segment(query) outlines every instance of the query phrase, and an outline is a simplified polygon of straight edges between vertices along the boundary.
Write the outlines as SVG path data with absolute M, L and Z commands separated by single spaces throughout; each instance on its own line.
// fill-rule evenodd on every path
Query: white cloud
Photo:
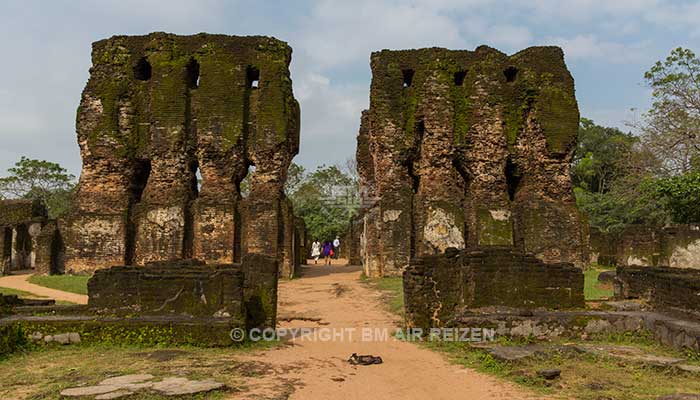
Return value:
M 563 48 L 566 58 L 572 60 L 582 60 L 591 62 L 620 63 L 624 63 L 645 60 L 647 57 L 649 49 L 649 43 L 644 42 L 628 44 L 602 40 L 592 34 L 581 34 L 570 38 L 560 37 L 555 37 L 544 39 L 545 43 L 561 46 Z

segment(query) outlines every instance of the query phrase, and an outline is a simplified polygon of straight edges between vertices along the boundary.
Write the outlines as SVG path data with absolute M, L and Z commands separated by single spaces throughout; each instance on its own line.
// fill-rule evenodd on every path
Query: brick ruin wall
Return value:
M 629 299 L 640 299 L 645 300 L 658 310 L 669 312 L 683 318 L 693 318 L 700 321 L 700 270 L 664 267 L 633 267 L 623 266 L 617 268 L 617 273 L 614 282 L 615 298 L 620 300 Z
M 466 310 L 492 306 L 533 309 L 537 308 L 560 309 L 583 308 L 585 304 L 583 291 L 584 279 L 580 269 L 569 263 L 545 263 L 533 256 L 525 254 L 511 247 L 492 246 L 476 250 L 448 250 L 445 254 L 425 256 L 413 260 L 404 274 L 404 290 L 406 322 L 408 326 L 424 328 L 452 325 L 454 319 Z
M 60 226 L 65 246 L 65 272 L 88 272 L 115 265 L 140 265 L 154 261 L 195 258 L 210 263 L 239 262 L 245 253 L 270 254 L 280 260 L 281 276 L 292 276 L 294 268 L 294 215 L 283 191 L 288 166 L 299 147 L 299 106 L 293 96 L 289 68 L 292 50 L 286 43 L 267 37 L 239 37 L 203 34 L 189 36 L 156 33 L 144 36 L 116 36 L 93 44 L 90 78 L 83 92 L 77 115 L 77 131 L 83 166 L 73 209 Z M 238 186 L 252 167 L 250 194 L 243 199 Z
M 640 225 L 634 225 L 618 233 L 605 233 L 595 229 L 591 229 L 590 237 L 591 255 L 590 262 L 610 266 L 666 266 L 674 268 L 687 268 L 700 269 L 700 226 L 694 225 L 673 225 L 661 228 L 657 227 Z
M 35 273 L 46 274 L 57 271 L 55 266 L 61 262 L 56 258 L 60 256 L 60 237 L 57 231 L 57 222 L 48 218 L 45 205 L 37 200 L 1 200 L 0 207 L 0 275 L 9 273 L 18 270 L 34 269 Z
M 437 254 L 450 247 L 461 249 L 489 246 L 514 246 L 547 262 L 569 262 L 581 267 L 586 262 L 587 232 L 576 206 L 569 174 L 569 166 L 575 146 L 579 117 L 572 78 L 564 63 L 562 50 L 556 47 L 533 47 L 510 56 L 483 45 L 474 51 L 455 51 L 437 48 L 401 51 L 384 51 L 373 53 L 371 58 L 372 78 L 369 110 L 363 113 L 358 139 L 357 158 L 363 204 L 360 217 L 354 222 L 354 240 L 358 248 L 350 257 L 361 258 L 367 276 L 400 275 L 412 258 Z

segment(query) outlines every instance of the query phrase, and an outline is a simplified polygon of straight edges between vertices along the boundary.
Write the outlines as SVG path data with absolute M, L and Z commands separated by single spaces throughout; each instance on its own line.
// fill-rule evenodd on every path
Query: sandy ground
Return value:
M 87 304 L 88 296 L 70 293 L 41 286 L 30 283 L 27 280 L 32 274 L 23 274 L 21 275 L 12 275 L 0 277 L 0 287 L 9 288 L 29 292 L 39 297 L 53 299 L 57 301 L 64 301 L 79 304 Z
M 314 328 L 314 333 L 296 337 L 283 348 L 258 352 L 242 357 L 241 361 L 254 361 L 262 367 L 261 373 L 246 380 L 248 391 L 229 397 L 235 399 L 360 399 L 364 400 L 403 399 L 532 399 L 537 397 L 523 389 L 484 374 L 449 363 L 442 355 L 410 343 L 396 340 L 392 336 L 400 321 L 385 310 L 380 301 L 380 294 L 364 285 L 359 279 L 360 273 L 359 267 L 337 265 L 329 266 L 305 266 L 303 278 L 280 283 L 279 316 L 281 328 L 305 327 Z M 352 353 L 377 355 L 383 358 L 384 364 L 368 366 L 352 366 L 346 361 Z M 372 328 L 388 328 L 389 337 L 384 340 L 379 336 L 373 335 L 375 340 L 363 340 L 363 332 L 372 332 Z M 332 340 L 320 340 L 332 331 L 344 333 Z

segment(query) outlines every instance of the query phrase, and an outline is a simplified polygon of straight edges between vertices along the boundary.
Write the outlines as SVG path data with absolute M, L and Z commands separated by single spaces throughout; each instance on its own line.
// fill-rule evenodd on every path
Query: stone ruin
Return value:
M 454 308 L 487 305 L 574 307 L 583 305 L 583 276 L 580 269 L 586 262 L 587 228 L 577 209 L 568 170 L 575 146 L 579 118 L 573 79 L 565 65 L 561 49 L 554 47 L 533 47 L 510 56 L 483 45 L 474 51 L 455 51 L 438 48 L 374 52 L 371 58 L 372 78 L 369 110 L 363 112 L 358 139 L 357 158 L 363 208 L 351 228 L 354 243 L 350 259 L 362 261 L 365 274 L 373 277 L 403 275 L 408 322 L 431 320 L 437 308 L 445 312 L 449 302 Z
M 56 271 L 52 270 L 52 266 L 59 264 L 60 260 L 55 259 L 60 255 L 60 239 L 57 234 L 56 221 L 48 219 L 48 214 L 45 206 L 42 202 L 34 200 L 2 200 L 0 204 L 0 250 L 2 251 L 0 259 L 0 275 L 9 273 L 13 271 L 34 269 L 37 273 L 47 274 Z
M 569 166 L 575 146 L 579 117 L 572 78 L 564 63 L 562 50 L 556 47 L 532 47 L 510 56 L 483 45 L 474 51 L 455 51 L 438 48 L 374 52 L 371 58 L 372 78 L 369 110 L 363 113 L 358 140 L 357 156 L 364 206 L 361 218 L 352 224 L 367 276 L 401 275 L 413 258 L 441 253 L 450 246 L 459 249 L 498 246 L 513 247 L 534 255 L 544 262 L 569 262 L 581 267 L 586 261 L 586 226 L 577 210 L 569 174 Z
M 288 166 L 299 148 L 299 106 L 293 96 L 289 68 L 292 50 L 286 43 L 269 37 L 239 37 L 203 34 L 188 36 L 154 33 L 146 36 L 116 36 L 93 44 L 90 78 L 83 92 L 77 116 L 77 131 L 83 166 L 74 207 L 62 224 L 61 231 L 65 245 L 65 271 L 75 273 L 89 272 L 116 265 L 143 265 L 150 262 L 195 258 L 208 263 L 239 263 L 245 253 L 270 254 L 279 260 L 281 276 L 292 277 L 298 262 L 299 240 L 291 205 L 283 191 Z M 239 186 L 250 170 L 250 194 L 243 199 Z

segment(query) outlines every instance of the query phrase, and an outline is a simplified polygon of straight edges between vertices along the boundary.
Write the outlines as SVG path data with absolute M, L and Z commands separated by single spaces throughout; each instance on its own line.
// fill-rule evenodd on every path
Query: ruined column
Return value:
M 292 51 L 286 43 L 268 37 L 238 37 L 202 34 L 190 36 L 155 33 L 144 36 L 117 36 L 94 44 L 91 75 L 83 94 L 77 125 L 83 165 L 75 206 L 65 221 L 66 271 L 90 271 L 108 266 L 187 258 L 195 258 L 214 263 L 240 261 L 242 254 L 250 251 L 279 254 L 280 208 L 287 167 L 298 150 L 298 105 L 293 98 L 288 68 Z M 257 168 L 249 201 L 254 205 L 252 214 L 241 204 L 240 185 L 251 165 Z M 244 219 L 272 231 L 261 233 L 270 243 L 262 243 L 255 237 L 247 242 L 243 237 L 247 231 L 256 236 L 259 228 L 244 229 Z M 269 214 L 274 216 L 261 223 L 259 214 Z
M 379 203 L 363 212 L 363 228 L 360 237 L 365 272 L 371 276 L 395 275 L 401 272 L 412 258 L 441 253 L 450 248 L 509 247 L 532 253 L 545 262 L 573 262 L 580 266 L 585 250 L 585 227 L 576 209 L 568 170 L 577 132 L 578 114 L 572 79 L 564 63 L 562 50 L 554 47 L 534 47 L 510 56 L 482 45 L 474 51 L 450 50 L 436 48 L 398 51 L 385 50 L 371 54 L 372 80 L 367 128 L 362 128 L 358 137 L 358 167 L 363 188 L 373 187 Z

